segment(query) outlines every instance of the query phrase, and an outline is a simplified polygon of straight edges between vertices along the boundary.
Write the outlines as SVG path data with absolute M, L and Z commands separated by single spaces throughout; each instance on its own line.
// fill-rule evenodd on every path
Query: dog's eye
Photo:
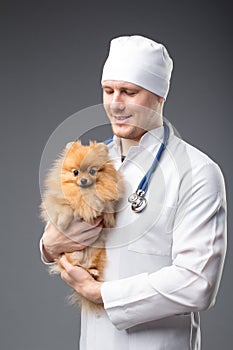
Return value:
M 79 172 L 77 169 L 73 169 L 72 171 L 73 171 L 74 176 L 78 176 Z
M 90 168 L 89 173 L 91 176 L 95 175 L 96 171 L 95 169 L 91 169 Z

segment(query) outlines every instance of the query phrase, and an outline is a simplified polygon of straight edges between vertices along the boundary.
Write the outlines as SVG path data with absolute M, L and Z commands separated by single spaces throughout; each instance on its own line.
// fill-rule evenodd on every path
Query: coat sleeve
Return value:
M 179 202 L 174 223 L 173 230 L 172 264 L 153 273 L 144 273 L 127 278 L 103 283 L 101 291 L 105 309 L 112 323 L 120 330 L 126 329 L 138 324 L 171 316 L 206 309 L 214 304 L 221 277 L 226 250 L 226 204 L 224 180 L 219 168 L 214 162 L 203 166 L 195 173 L 191 184 L 182 182 L 179 193 Z
M 39 248 L 42 262 L 46 265 L 51 266 L 55 265 L 57 263 L 53 262 L 49 262 L 46 258 L 43 253 L 43 245 L 42 238 L 41 236 L 39 243 Z M 46 227 L 45 225 L 44 232 L 45 232 L 49 224 L 49 222 L 47 222 Z

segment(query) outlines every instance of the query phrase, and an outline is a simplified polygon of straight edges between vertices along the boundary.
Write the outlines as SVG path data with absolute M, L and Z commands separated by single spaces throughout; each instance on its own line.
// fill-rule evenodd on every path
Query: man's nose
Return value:
M 117 111 L 123 111 L 125 108 L 125 102 L 124 102 L 122 97 L 120 93 L 115 93 L 113 96 L 113 98 L 111 102 L 111 107 L 112 111 L 116 112 Z

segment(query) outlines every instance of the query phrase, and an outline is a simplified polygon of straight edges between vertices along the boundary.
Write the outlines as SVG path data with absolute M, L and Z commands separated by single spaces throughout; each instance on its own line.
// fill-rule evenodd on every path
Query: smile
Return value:
M 127 120 L 133 116 L 131 115 L 127 116 L 113 116 L 113 119 L 116 121 L 114 122 L 121 123 Z

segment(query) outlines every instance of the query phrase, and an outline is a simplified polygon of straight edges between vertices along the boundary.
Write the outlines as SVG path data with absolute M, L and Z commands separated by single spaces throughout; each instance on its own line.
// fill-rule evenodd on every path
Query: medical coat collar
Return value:
M 164 122 L 164 126 L 158 129 L 161 129 L 156 132 L 160 131 L 159 132 L 163 130 L 163 139 L 160 146 L 158 151 L 151 166 L 144 177 L 141 180 L 135 193 L 134 193 L 129 196 L 128 200 L 131 204 L 131 207 L 134 212 L 140 212 L 146 207 L 147 203 L 145 196 L 146 193 L 149 185 L 150 179 L 155 170 L 157 166 L 161 156 L 167 144 L 169 138 L 170 132 L 169 126 Z M 149 141 L 148 140 L 148 134 L 150 135 L 151 131 L 144 135 L 140 141 L 139 145 L 143 145 L 143 143 L 145 147 L 145 140 Z M 114 137 L 114 135 L 104 142 L 107 144 L 111 143 L 113 141 Z M 154 134 L 153 136 L 153 141 L 158 140 L 158 136 L 155 138 Z M 155 142 L 152 143 L 155 144 Z

